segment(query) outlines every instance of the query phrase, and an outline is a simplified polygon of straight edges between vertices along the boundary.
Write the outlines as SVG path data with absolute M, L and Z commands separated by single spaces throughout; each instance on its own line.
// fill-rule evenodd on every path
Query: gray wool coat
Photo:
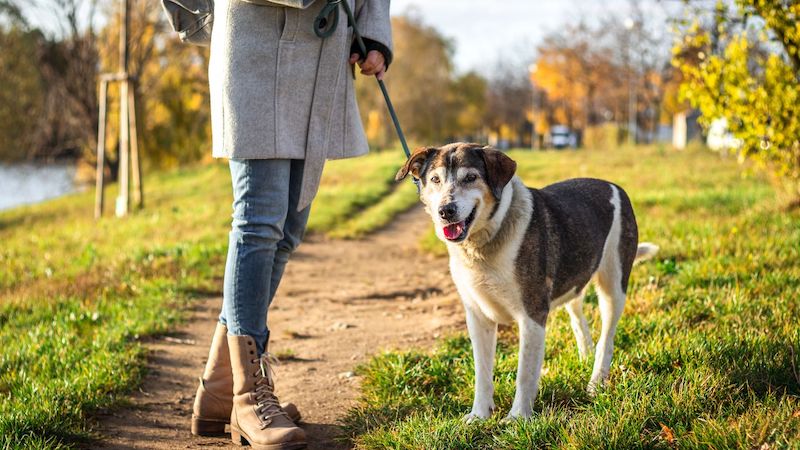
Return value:
M 353 79 L 348 61 L 353 36 L 342 8 L 336 33 L 323 40 L 313 32 L 313 21 L 327 1 L 318 0 L 306 9 L 259 5 L 239 0 L 215 0 L 209 68 L 213 149 L 213 156 L 240 159 L 305 159 L 303 184 L 298 209 L 308 207 L 316 194 L 325 161 L 362 155 L 369 151 L 354 93 Z M 350 2 L 360 31 L 364 37 L 380 43 L 388 49 L 392 48 L 391 26 L 389 12 L 390 0 L 344 0 Z

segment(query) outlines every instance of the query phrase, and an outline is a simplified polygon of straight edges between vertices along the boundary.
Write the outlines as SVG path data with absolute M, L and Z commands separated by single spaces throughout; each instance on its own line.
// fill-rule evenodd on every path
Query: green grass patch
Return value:
M 142 379 L 145 355 L 142 338 L 171 330 L 194 299 L 220 295 L 231 215 L 231 193 L 229 169 L 223 162 L 164 173 L 147 174 L 145 196 L 146 208 L 123 219 L 107 217 L 97 222 L 93 218 L 93 192 L 76 194 L 41 204 L 0 212 L 0 388 L 0 448 L 69 448 L 89 443 L 94 435 L 87 419 L 92 412 L 118 403 Z M 309 226 L 311 233 L 328 233 L 340 236 L 362 235 L 388 222 L 393 215 L 410 205 L 407 185 L 395 190 L 393 176 L 403 159 L 400 151 L 373 154 L 359 159 L 329 162 L 323 177 L 321 193 L 313 205 Z M 109 200 L 115 197 L 114 187 L 106 193 Z
M 362 237 L 373 230 L 386 226 L 397 214 L 407 210 L 419 202 L 416 187 L 412 182 L 401 182 L 394 190 L 379 201 L 333 229 L 327 233 L 329 237 L 350 239 Z
M 320 232 L 339 237 L 357 237 L 385 224 L 391 219 L 391 215 L 400 212 L 401 207 L 407 208 L 414 203 L 403 193 L 408 191 L 402 189 L 400 194 L 394 195 L 394 190 L 399 186 L 393 179 L 399 167 L 404 161 L 402 151 L 387 151 L 370 155 L 367 157 L 328 162 L 324 176 L 323 185 L 314 203 L 308 226 L 309 232 Z M 389 201 L 386 205 L 381 205 L 385 201 Z
M 800 329 L 797 325 L 800 309 L 800 211 L 785 211 L 766 181 L 742 176 L 738 165 L 705 151 L 664 152 L 653 147 L 612 151 L 510 152 L 518 163 L 518 172 L 529 186 L 540 187 L 560 179 L 583 176 L 601 177 L 622 185 L 630 195 L 637 213 L 641 239 L 658 243 L 662 248 L 655 261 L 634 268 L 626 308 L 617 335 L 609 386 L 593 399 L 584 392 L 591 372 L 591 363 L 580 363 L 566 312 L 556 310 L 548 321 L 545 369 L 532 420 L 500 423 L 512 404 L 517 360 L 516 330 L 501 332 L 495 375 L 497 413 L 490 421 L 466 425 L 459 419 L 471 409 L 473 374 L 471 348 L 464 333 L 449 337 L 431 352 L 411 351 L 383 353 L 358 370 L 364 375 L 362 398 L 345 419 L 345 428 L 357 448 L 430 449 L 610 448 L 768 448 L 798 448 L 800 437 Z M 443 249 L 431 231 L 420 239 L 422 247 L 441 254 Z M 594 304 L 586 308 L 596 338 L 599 332 L 599 314 Z

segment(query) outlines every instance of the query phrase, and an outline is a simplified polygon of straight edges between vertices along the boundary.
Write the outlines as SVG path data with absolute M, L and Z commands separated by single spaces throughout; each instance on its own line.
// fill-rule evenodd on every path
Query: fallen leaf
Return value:
M 674 433 L 672 429 L 666 425 L 662 423 L 660 423 L 662 430 L 661 434 L 665 441 L 672 446 L 676 443 L 676 439 Z

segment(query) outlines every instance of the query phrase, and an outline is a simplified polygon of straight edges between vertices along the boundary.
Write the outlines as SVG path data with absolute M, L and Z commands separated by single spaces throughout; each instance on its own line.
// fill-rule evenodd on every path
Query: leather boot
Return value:
M 227 337 L 227 326 L 217 323 L 203 375 L 200 379 L 195 398 L 191 423 L 191 433 L 200 436 L 220 436 L 225 434 L 225 426 L 230 422 L 233 399 L 233 379 Z M 300 412 L 293 403 L 285 403 L 280 405 L 288 415 L 292 421 L 297 422 L 301 419 Z
M 191 423 L 191 433 L 200 436 L 219 436 L 225 434 L 225 425 L 229 423 L 232 404 L 233 380 L 230 357 L 227 340 L 227 327 L 218 322 L 210 347 L 208 359 L 196 393 Z
M 286 412 L 282 409 L 274 392 L 274 383 L 268 353 L 258 356 L 255 340 L 249 336 L 227 336 L 230 351 L 233 376 L 233 407 L 230 420 L 231 437 L 234 444 L 241 445 L 249 444 L 254 450 L 292 450 L 306 448 L 306 433 L 294 424 Z

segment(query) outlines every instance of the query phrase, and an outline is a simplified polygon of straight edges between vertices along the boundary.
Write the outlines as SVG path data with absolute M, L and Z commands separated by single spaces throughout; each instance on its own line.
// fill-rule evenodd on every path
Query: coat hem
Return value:
M 212 158 L 219 159 L 254 159 L 258 160 L 277 159 L 283 159 L 306 160 L 305 156 L 301 157 L 295 156 L 279 156 L 259 154 L 257 155 L 235 155 L 223 153 L 212 153 Z M 333 156 L 325 157 L 326 161 L 347 159 L 364 156 L 369 153 L 369 149 L 364 149 L 349 153 L 338 152 Z

